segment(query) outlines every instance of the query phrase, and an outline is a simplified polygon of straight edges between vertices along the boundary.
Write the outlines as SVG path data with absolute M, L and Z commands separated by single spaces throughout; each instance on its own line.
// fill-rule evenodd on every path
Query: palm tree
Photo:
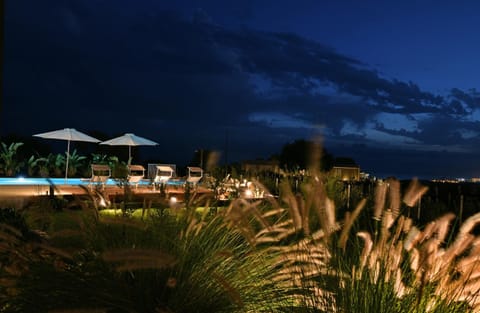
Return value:
M 20 171 L 21 167 L 23 166 L 23 162 L 19 161 L 16 157 L 17 151 L 19 147 L 24 144 L 20 142 L 14 143 L 16 142 L 12 143 L 8 146 L 2 142 L 0 148 L 0 167 L 3 171 L 6 176 L 13 176 Z
M 34 176 L 37 171 L 39 168 L 40 163 L 42 162 L 42 158 L 32 155 L 27 161 L 27 172 L 30 177 Z
M 61 154 L 54 154 L 50 153 L 46 158 L 41 158 L 44 163 L 44 164 L 41 169 L 43 175 L 41 176 L 45 175 L 45 169 L 49 169 L 48 170 L 49 173 L 53 173 L 53 177 L 58 177 L 62 176 L 62 170 L 65 164 L 65 157 Z
M 70 155 L 69 160 L 69 165 L 68 172 L 69 170 L 68 176 L 75 176 L 75 175 L 80 167 L 83 166 L 83 160 L 87 159 L 86 158 L 85 156 L 80 156 L 75 149 Z

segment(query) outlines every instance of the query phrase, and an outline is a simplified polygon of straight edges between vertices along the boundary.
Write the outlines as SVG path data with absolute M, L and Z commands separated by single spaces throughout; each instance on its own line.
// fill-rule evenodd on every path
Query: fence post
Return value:
M 460 225 L 462 222 L 463 214 L 464 198 L 463 194 L 461 194 L 460 197 L 460 203 L 459 220 Z
M 417 216 L 417 220 L 420 220 L 421 208 L 421 203 L 422 197 L 421 195 L 418 201 L 418 205 Z

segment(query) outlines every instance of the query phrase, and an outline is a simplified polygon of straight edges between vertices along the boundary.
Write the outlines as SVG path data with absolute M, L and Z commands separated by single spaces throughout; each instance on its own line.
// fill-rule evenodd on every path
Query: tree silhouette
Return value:
M 327 171 L 333 167 L 333 156 L 324 148 L 319 146 L 318 142 L 303 140 L 305 139 L 298 139 L 291 143 L 286 143 L 283 147 L 279 157 L 280 165 L 283 168 L 288 170 L 305 169 L 313 164 L 319 166 L 320 170 Z M 317 154 L 315 152 L 315 148 L 320 148 L 320 159 L 312 160 Z

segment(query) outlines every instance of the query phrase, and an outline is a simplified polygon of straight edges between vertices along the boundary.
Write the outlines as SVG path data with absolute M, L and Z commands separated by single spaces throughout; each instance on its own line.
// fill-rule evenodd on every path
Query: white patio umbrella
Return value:
M 106 145 L 129 146 L 129 160 L 128 158 L 129 162 L 131 158 L 131 147 L 134 146 L 152 146 L 157 145 L 159 144 L 155 142 L 150 140 L 136 135 L 132 133 L 127 133 L 123 135 L 106 141 L 101 142 L 100 144 L 105 145 Z
M 67 142 L 67 151 L 65 175 L 65 179 L 69 178 L 68 177 L 69 152 L 70 150 L 70 141 L 97 142 L 101 141 L 93 137 L 87 135 L 72 128 L 64 128 L 64 129 L 43 133 L 33 135 L 33 136 L 47 139 L 51 139 L 66 140 Z

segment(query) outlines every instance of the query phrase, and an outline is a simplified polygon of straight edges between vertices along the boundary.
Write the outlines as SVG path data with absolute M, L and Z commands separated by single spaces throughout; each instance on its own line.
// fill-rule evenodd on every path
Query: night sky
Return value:
M 131 132 L 161 143 L 157 148 L 143 148 L 165 162 L 183 164 L 189 161 L 196 149 L 219 150 L 229 162 L 268 157 L 280 152 L 282 146 L 297 139 L 309 139 L 321 135 L 326 149 L 335 156 L 352 157 L 364 171 L 382 177 L 393 175 L 401 178 L 480 177 L 480 93 L 476 90 L 480 73 L 480 2 L 476 1 L 342 1 L 298 0 L 294 1 L 264 0 L 260 1 L 60 0 L 5 0 L 5 23 L 3 80 L 3 106 L 0 118 L 0 136 L 14 133 L 27 136 L 70 126 L 86 133 L 97 131 L 113 136 Z

